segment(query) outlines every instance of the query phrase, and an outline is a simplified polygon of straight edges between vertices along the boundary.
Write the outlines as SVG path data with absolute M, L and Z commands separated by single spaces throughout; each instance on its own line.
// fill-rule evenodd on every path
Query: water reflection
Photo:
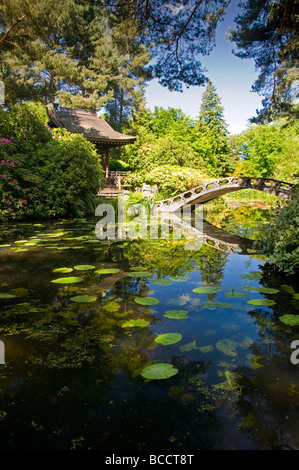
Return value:
M 185 250 L 184 240 L 129 240 L 102 242 L 95 240 L 93 221 L 60 221 L 42 226 L 24 225 L 3 227 L 1 244 L 10 246 L 0 248 L 0 310 L 0 338 L 5 344 L 5 364 L 0 366 L 0 449 L 97 449 L 126 450 L 265 449 L 298 448 L 297 434 L 299 386 L 298 368 L 290 362 L 290 343 L 299 336 L 298 327 L 289 327 L 279 320 L 280 316 L 298 311 L 298 302 L 281 284 L 287 284 L 296 290 L 294 279 L 275 272 L 253 253 L 242 256 L 218 250 L 204 243 L 199 251 Z M 146 366 L 154 363 L 169 363 L 178 369 L 178 373 L 166 380 L 145 380 L 140 373 Z M 154 342 L 159 334 L 178 332 L 183 336 L 179 343 L 167 345 Z M 207 223 L 206 234 L 222 242 L 228 238 L 218 226 L 217 231 Z M 84 280 L 80 284 L 52 283 L 58 277 L 79 276 Z M 77 295 L 95 296 L 97 300 L 89 303 L 76 303 L 70 299 Z M 159 303 L 150 306 L 136 303 L 136 297 L 158 299 Z M 179 319 L 165 316 L 165 312 L 182 311 L 187 312 Z M 144 320 L 146 326 L 125 326 L 128 320 Z M 248 304 L 253 300 L 272 300 L 271 306 Z M 52 270 L 64 267 L 73 268 L 70 274 L 57 274 Z M 98 274 L 96 270 L 112 268 L 117 272 Z M 278 290 L 265 293 L 258 290 L 261 286 Z M 199 287 L 209 287 L 208 291 L 201 293 L 193 290 Z M 90 265 L 90 269 L 83 271 L 74 267 Z

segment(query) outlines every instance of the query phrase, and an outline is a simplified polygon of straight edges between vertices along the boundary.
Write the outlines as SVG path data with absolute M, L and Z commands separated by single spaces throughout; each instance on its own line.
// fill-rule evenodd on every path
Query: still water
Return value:
M 125 240 L 99 241 L 95 236 L 95 220 L 63 220 L 2 225 L 0 232 L 0 339 L 5 349 L 5 363 L 0 365 L 0 449 L 62 449 L 179 451 L 233 449 L 299 449 L 299 366 L 291 362 L 291 343 L 299 338 L 299 327 L 286 324 L 281 318 L 289 314 L 298 314 L 299 303 L 294 279 L 276 273 L 259 254 L 254 252 L 251 242 L 258 237 L 267 219 L 267 212 L 242 206 L 233 210 L 206 211 L 205 231 L 208 235 L 200 250 L 186 250 L 184 241 L 158 240 Z

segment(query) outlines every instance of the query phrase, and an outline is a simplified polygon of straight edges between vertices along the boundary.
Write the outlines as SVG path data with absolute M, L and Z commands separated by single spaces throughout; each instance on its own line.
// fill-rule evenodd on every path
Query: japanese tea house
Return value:
M 95 143 L 98 153 L 102 158 L 102 162 L 105 172 L 106 178 L 108 178 L 109 172 L 109 150 L 115 148 L 134 143 L 136 141 L 136 137 L 123 134 L 114 130 L 103 118 L 98 115 L 96 111 L 89 111 L 82 109 L 73 109 L 59 106 L 55 104 L 47 106 L 49 118 L 53 127 L 65 128 L 67 130 L 72 133 L 78 133 L 83 135 L 90 141 Z

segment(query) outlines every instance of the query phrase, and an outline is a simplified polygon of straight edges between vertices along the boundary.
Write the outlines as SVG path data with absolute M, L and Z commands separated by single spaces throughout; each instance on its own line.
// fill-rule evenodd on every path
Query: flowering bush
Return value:
M 15 105 L 9 110 L 0 109 L 0 220 L 11 220 L 29 218 L 40 218 L 58 216 L 81 216 L 87 214 L 91 209 L 94 197 L 98 191 L 101 172 L 96 151 L 93 145 L 80 135 L 74 135 L 62 130 L 49 129 L 47 114 L 44 105 L 33 103 L 22 105 Z

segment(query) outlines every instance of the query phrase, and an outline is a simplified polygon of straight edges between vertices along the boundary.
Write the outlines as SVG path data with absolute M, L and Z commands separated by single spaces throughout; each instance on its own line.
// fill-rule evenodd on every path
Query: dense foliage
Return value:
M 186 115 L 178 108 L 172 108 L 164 109 L 156 106 L 153 112 L 147 111 L 138 115 L 130 124 L 133 133 L 138 136 L 137 143 L 133 146 L 128 147 L 123 150 L 122 158 L 135 169 L 150 169 L 160 165 L 176 165 L 200 170 L 212 177 L 222 177 L 232 173 L 235 165 L 236 159 L 230 148 L 228 133 L 224 119 L 224 112 L 221 101 L 213 84 L 209 81 L 203 95 L 198 119 L 192 119 Z
M 297 122 L 280 119 L 268 124 L 252 125 L 245 131 L 235 137 L 234 142 L 235 151 L 239 154 L 240 160 L 237 164 L 235 170 L 235 175 L 243 175 L 261 177 L 272 178 L 288 182 L 295 182 L 295 176 L 298 172 L 299 164 L 299 127 Z
M 155 167 L 150 171 L 144 169 L 133 173 L 125 178 L 125 182 L 131 184 L 134 189 L 141 188 L 144 183 L 152 186 L 152 187 L 156 186 L 159 191 L 159 199 L 170 197 L 188 190 L 199 185 L 204 182 L 209 180 L 209 177 L 204 173 L 202 171 L 189 168 L 183 168 L 179 166 L 171 165 L 162 165 Z
M 47 124 L 48 119 L 45 107 L 39 104 L 29 103 L 25 105 L 15 105 L 9 110 L 0 109 L 0 195 L 0 218 L 3 220 L 60 216 L 81 216 L 90 212 L 93 207 L 93 201 L 99 187 L 99 179 L 101 175 L 97 154 L 92 144 L 87 141 L 83 136 L 71 134 L 66 131 L 50 129 Z
M 267 224 L 262 239 L 258 242 L 256 242 L 258 249 L 267 256 L 268 261 L 279 269 L 289 274 L 293 274 L 299 271 L 299 196 L 298 185 L 293 198 L 289 200 L 284 206 L 278 206 L 273 214 L 271 222 Z

